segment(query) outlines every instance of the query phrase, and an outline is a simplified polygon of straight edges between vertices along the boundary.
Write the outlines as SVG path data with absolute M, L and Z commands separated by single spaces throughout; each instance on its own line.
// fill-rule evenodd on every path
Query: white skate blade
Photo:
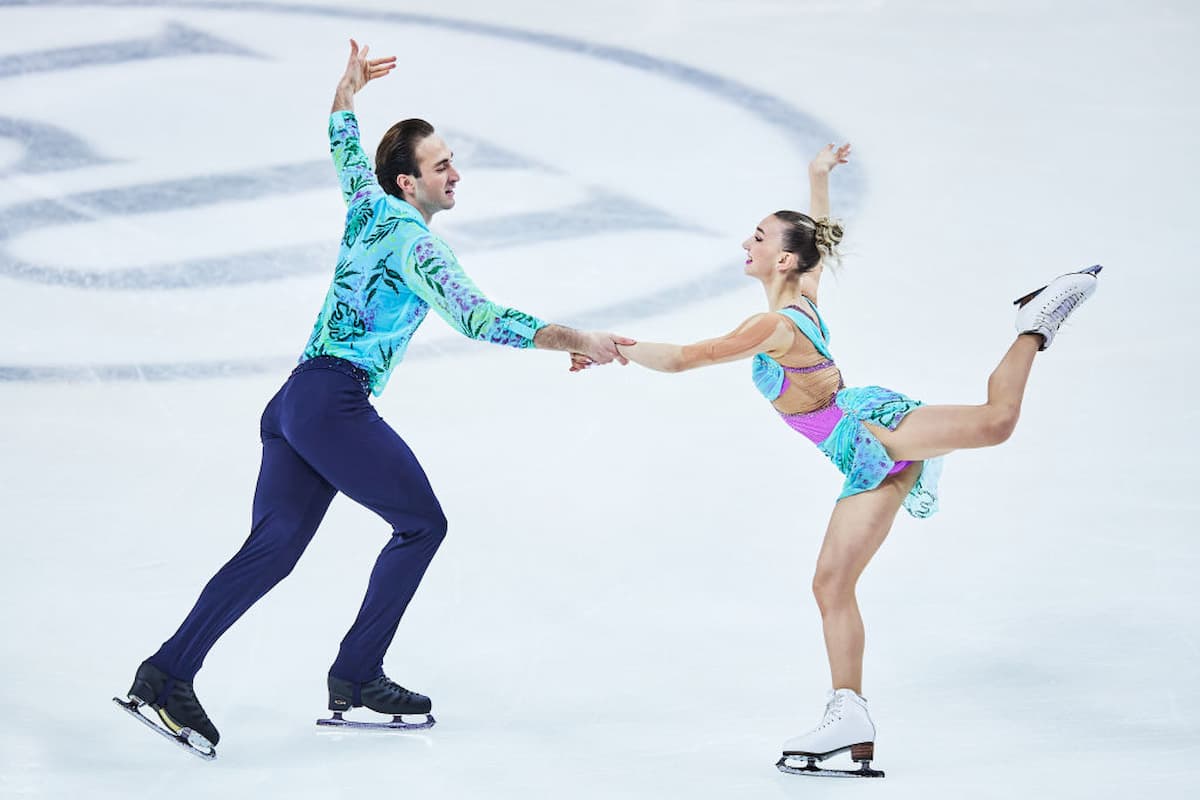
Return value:
M 828 769 L 816 766 L 817 757 L 804 755 L 783 755 L 776 764 L 778 770 L 788 774 L 803 775 L 816 777 L 855 778 L 885 778 L 885 773 L 880 770 L 871 769 L 868 761 L 861 762 L 859 770 L 846 770 Z M 789 763 L 789 760 L 804 761 L 803 765 Z
M 217 754 L 215 748 L 205 749 L 193 744 L 190 740 L 190 736 L 194 733 L 188 728 L 182 729 L 179 733 L 175 733 L 158 724 L 141 713 L 139 704 L 133 701 L 125 701 L 114 696 L 113 701 L 128 713 L 153 730 L 164 737 L 173 741 L 195 756 L 207 761 L 215 760 Z
M 410 731 L 422 730 L 432 728 L 437 722 L 431 714 L 425 714 L 425 720 L 419 723 L 407 722 L 399 715 L 395 715 L 390 722 L 369 722 L 348 720 L 344 719 L 341 712 L 333 712 L 332 718 L 318 719 L 315 723 L 319 726 L 324 726 L 371 730 Z

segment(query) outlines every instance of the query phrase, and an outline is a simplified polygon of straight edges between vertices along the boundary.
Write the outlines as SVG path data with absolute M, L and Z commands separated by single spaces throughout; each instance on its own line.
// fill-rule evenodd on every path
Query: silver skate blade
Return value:
M 827 769 L 816 766 L 817 758 L 806 756 L 785 756 L 779 759 L 776 765 L 778 770 L 787 774 L 804 775 L 816 777 L 853 778 L 882 778 L 886 776 L 883 771 L 871 769 L 868 761 L 860 762 L 859 770 L 845 770 Z M 788 759 L 802 759 L 806 762 L 804 766 L 798 766 L 788 763 Z
M 193 745 L 189 740 L 188 735 L 191 731 L 185 728 L 177 734 L 156 723 L 140 712 L 140 704 L 133 701 L 125 701 L 114 696 L 113 701 L 131 715 L 160 735 L 173 741 L 195 756 L 207 761 L 215 760 L 217 754 L 215 749 L 205 750 Z
M 1102 265 L 1094 265 L 1090 267 L 1083 270 L 1079 271 L 1079 274 L 1088 274 L 1096 276 L 1100 273 L 1103 268 Z
M 417 723 L 404 721 L 401 715 L 395 715 L 390 722 L 370 722 L 346 720 L 342 716 L 342 712 L 333 712 L 332 718 L 317 719 L 316 724 L 320 726 L 342 727 L 354 729 L 388 730 L 399 731 L 414 731 L 432 728 L 437 722 L 431 714 L 426 714 L 424 721 Z

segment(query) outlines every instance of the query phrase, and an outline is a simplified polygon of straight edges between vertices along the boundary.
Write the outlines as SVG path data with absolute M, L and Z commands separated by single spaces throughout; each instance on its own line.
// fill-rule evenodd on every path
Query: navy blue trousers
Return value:
M 179 630 L 148 660 L 177 679 L 192 681 L 215 642 L 247 609 L 290 573 L 312 538 L 335 494 L 339 491 L 378 514 L 391 526 L 392 535 L 375 562 L 364 601 L 329 671 L 332 676 L 360 683 L 383 675 L 383 659 L 402 616 L 447 530 L 446 518 L 424 472 L 411 450 L 369 403 L 363 373 L 346 361 L 324 357 L 301 364 L 267 406 L 261 420 L 262 460 L 253 505 L 251 534 L 239 551 L 211 578 Z

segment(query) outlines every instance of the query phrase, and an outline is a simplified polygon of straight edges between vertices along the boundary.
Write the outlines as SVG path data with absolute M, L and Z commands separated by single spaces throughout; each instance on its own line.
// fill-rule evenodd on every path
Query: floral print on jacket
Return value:
M 330 288 L 300 361 L 323 355 L 340 357 L 357 365 L 369 373 L 372 393 L 380 395 L 393 368 L 402 358 L 410 340 L 431 307 L 456 330 L 473 339 L 522 348 L 532 347 L 535 333 L 546 324 L 536 317 L 491 302 L 465 273 L 448 245 L 429 229 L 415 207 L 383 191 L 360 144 L 358 124 L 353 112 L 335 112 L 329 119 L 329 141 L 347 210 L 344 232 Z

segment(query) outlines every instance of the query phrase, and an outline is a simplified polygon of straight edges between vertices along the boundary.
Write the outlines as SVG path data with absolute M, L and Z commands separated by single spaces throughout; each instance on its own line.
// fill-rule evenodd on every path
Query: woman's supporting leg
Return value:
M 835 506 L 818 559 L 813 584 L 813 591 L 820 610 L 834 689 L 849 688 L 861 694 L 863 656 L 865 639 L 863 623 L 857 604 L 855 589 L 859 577 L 888 534 L 904 499 L 915 483 L 922 467 L 922 463 L 914 463 L 900 473 L 890 476 L 876 489 L 840 500 Z
M 1017 422 L 1028 378 L 1042 338 L 1033 334 L 1023 334 L 1018 337 L 989 378 L 986 404 L 974 406 L 929 405 L 918 407 L 907 414 L 894 431 L 867 423 L 893 460 L 917 461 L 935 458 L 957 449 L 978 448 L 1001 444 L 1011 436 Z

